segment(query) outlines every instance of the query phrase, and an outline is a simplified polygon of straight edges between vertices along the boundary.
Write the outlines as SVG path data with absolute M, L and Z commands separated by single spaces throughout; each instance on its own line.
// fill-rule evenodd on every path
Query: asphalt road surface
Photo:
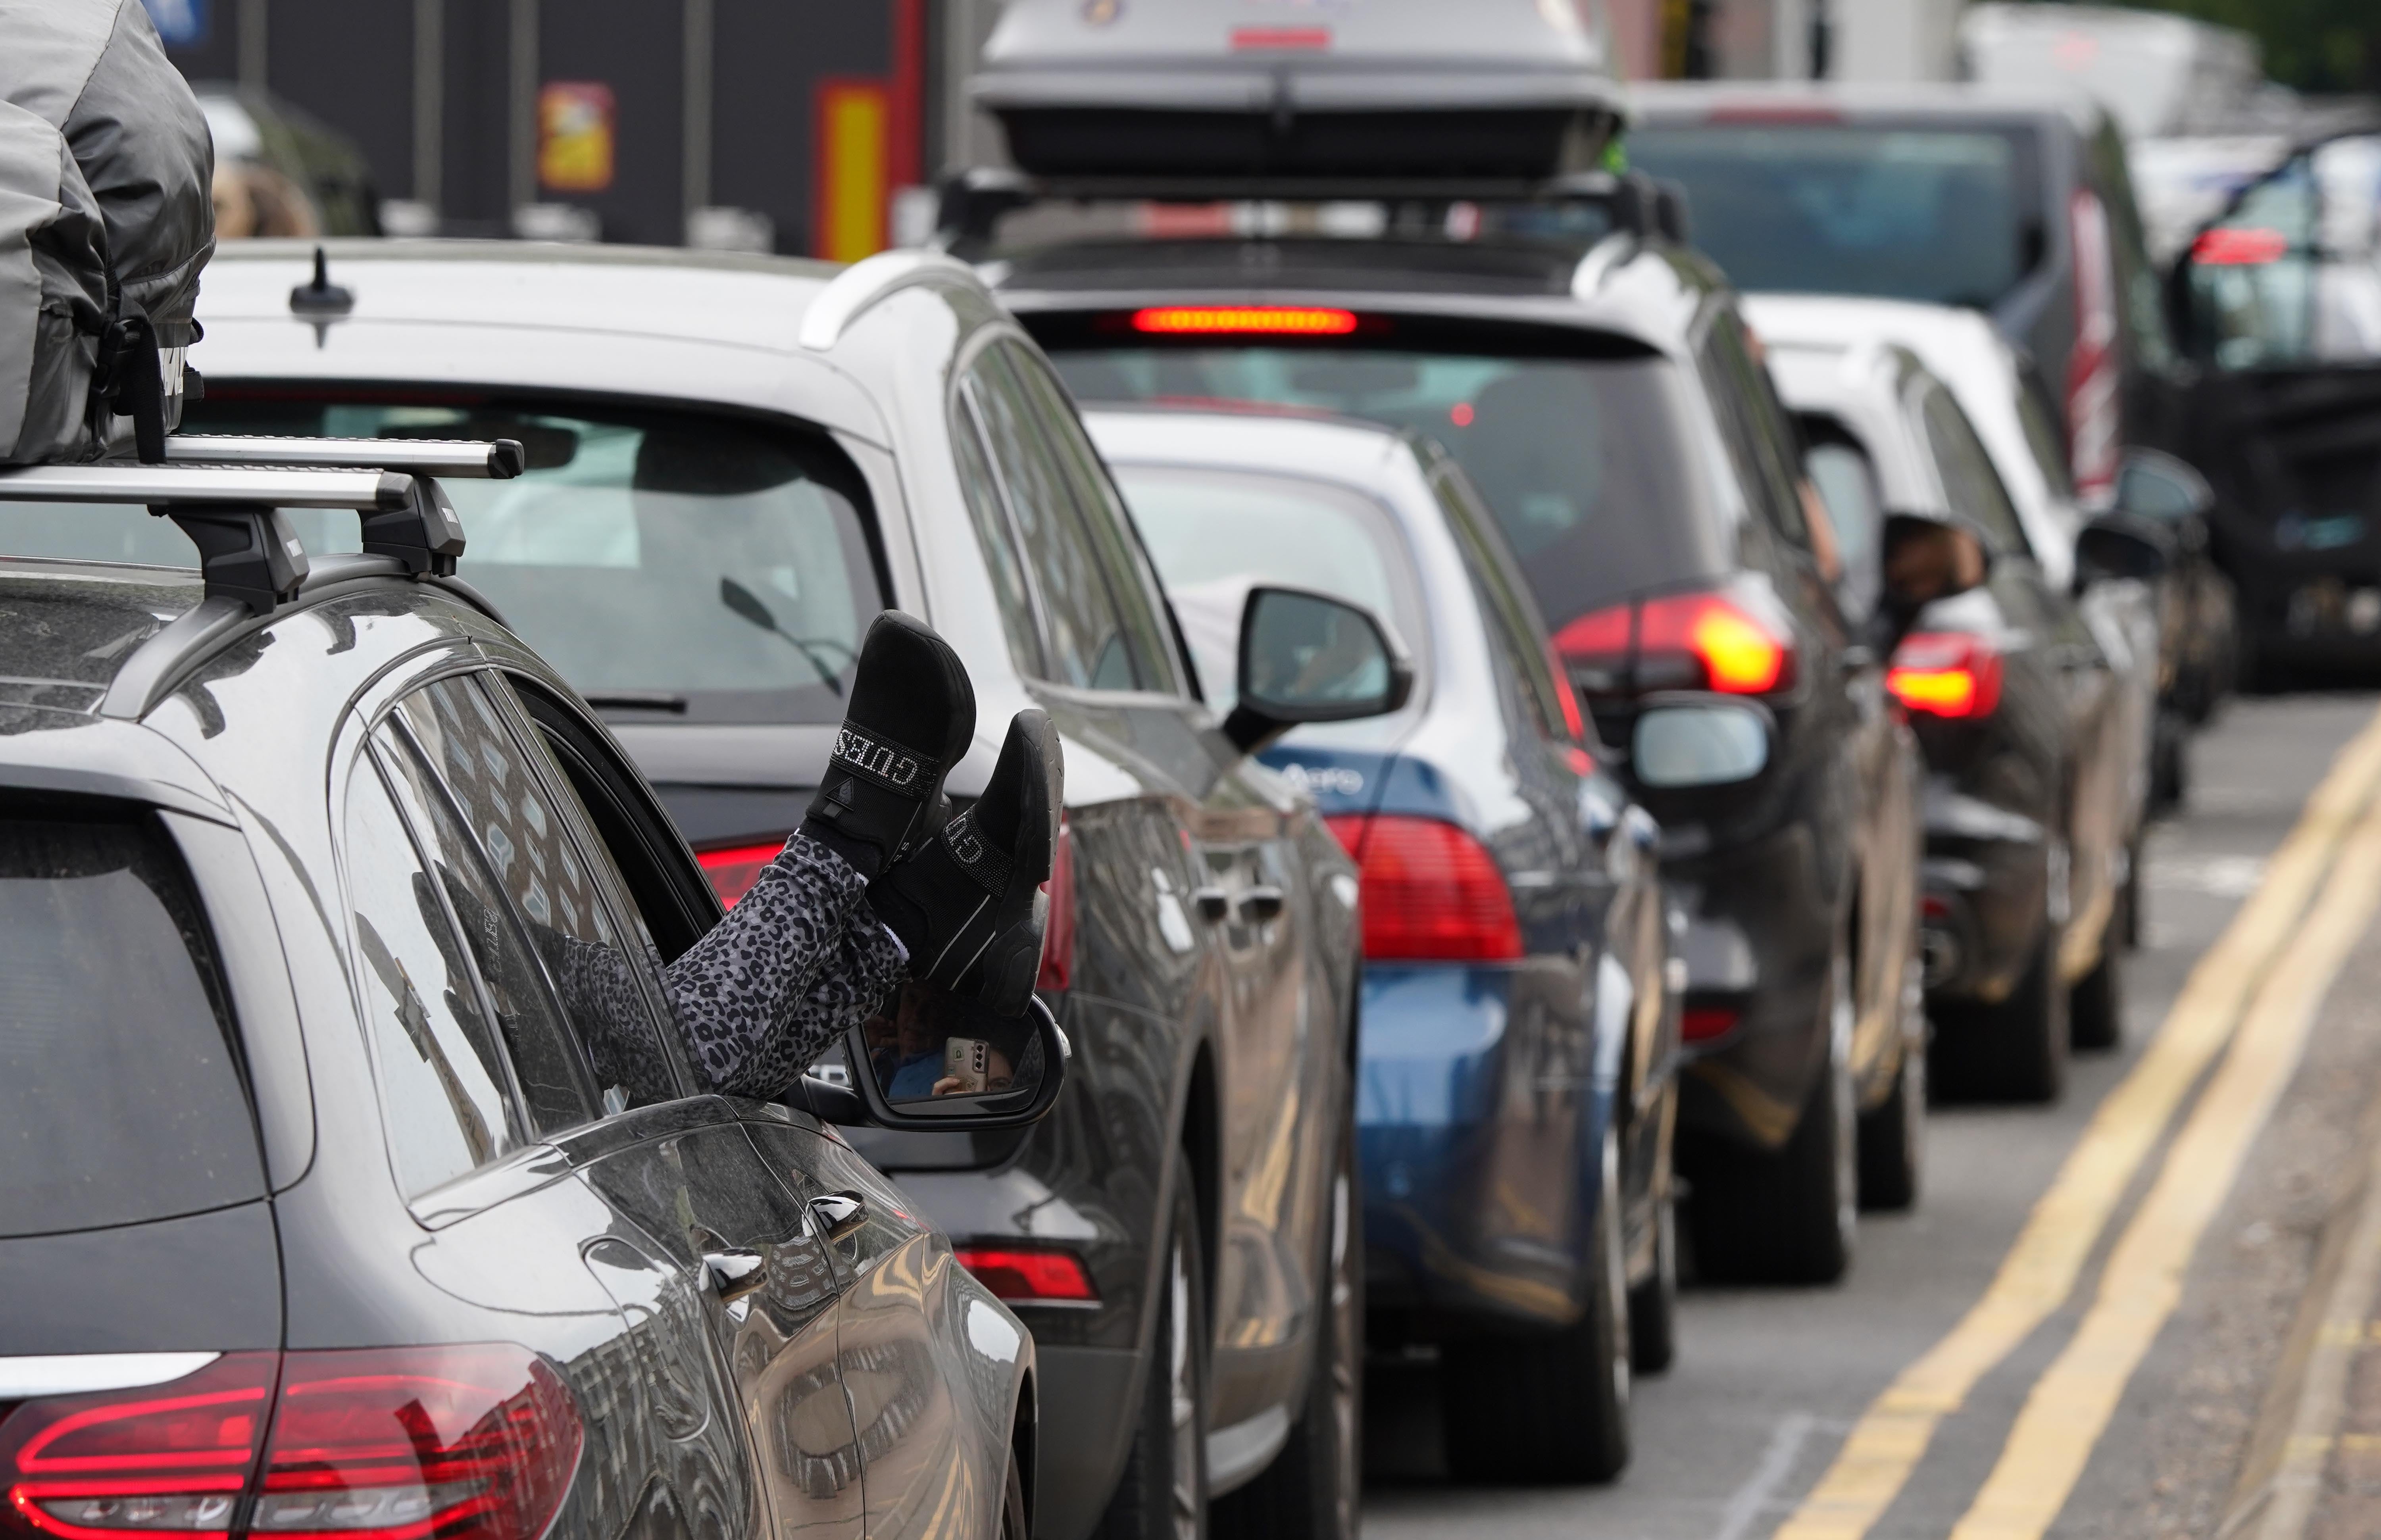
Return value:
M 1613 1536 L 1690 1540 L 2235 1536 L 2277 1540 L 2381 1534 L 2381 1179 L 2371 1180 L 2381 1094 L 2381 949 L 2371 931 L 2381 891 L 2381 732 L 2375 697 L 2329 695 L 2240 700 L 2194 744 L 2185 808 L 2155 828 L 2147 847 L 2143 947 L 2126 961 L 2126 1040 L 2118 1051 L 2075 1057 L 2065 1099 L 2051 1108 L 1941 1107 L 1931 1117 L 1923 1200 L 1909 1216 L 1864 1216 L 1852 1276 L 1835 1289 L 1689 1291 L 1677 1367 L 1636 1387 L 1633 1464 L 1608 1488 L 1507 1489 L 1457 1486 L 1444 1477 L 1429 1362 L 1375 1359 L 1368 1371 L 1366 1539 Z

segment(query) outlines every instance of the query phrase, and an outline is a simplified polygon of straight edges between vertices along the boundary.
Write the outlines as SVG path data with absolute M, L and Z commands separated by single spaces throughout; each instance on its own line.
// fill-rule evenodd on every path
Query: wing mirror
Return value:
M 2075 589 L 2079 593 L 2094 583 L 2119 580 L 2155 581 L 2172 563 L 2176 540 L 2174 532 L 2166 527 L 2121 511 L 2093 519 L 2078 533 L 2075 556 Z
M 1963 521 L 1930 515 L 1894 511 L 1884 518 L 1878 542 L 1882 585 L 1874 628 L 1879 655 L 1888 655 L 1927 605 L 1981 586 L 1989 573 L 1993 553 L 1981 535 Z
M 2216 501 L 2211 485 L 2194 468 L 2174 457 L 2154 449 L 2135 448 L 2125 454 L 2116 490 L 2116 507 L 2122 513 L 2164 523 L 2179 523 L 2211 513 Z
M 889 997 L 879 1011 L 850 1030 L 836 1059 L 824 1062 L 804 1077 L 800 1089 L 808 1110 L 828 1122 L 908 1131 L 968 1131 L 1020 1129 L 1047 1116 L 1064 1082 L 1071 1048 L 1050 1008 L 1037 996 L 1019 1018 L 999 1017 L 976 1001 L 913 981 Z
M 1752 779 L 1768 765 L 1772 743 L 1772 717 L 1758 703 L 1721 697 L 1679 695 L 1652 697 L 1638 715 L 1632 733 L 1630 768 L 1637 782 L 1652 789 L 1703 788 L 1732 785 Z
M 1412 692 L 1413 670 L 1401 642 L 1367 609 L 1315 592 L 1261 585 L 1249 591 L 1238 637 L 1238 700 L 1223 724 L 1224 735 L 1242 752 L 1252 752 L 1297 725 L 1377 717 L 1401 708 Z

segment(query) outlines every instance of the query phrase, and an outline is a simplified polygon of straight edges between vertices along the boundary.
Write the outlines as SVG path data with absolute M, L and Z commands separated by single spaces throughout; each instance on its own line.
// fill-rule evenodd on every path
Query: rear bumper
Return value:
M 1599 1188 L 1596 1166 L 1611 1078 L 1596 1071 L 1593 1027 L 1579 1000 L 1557 999 L 1558 978 L 1576 996 L 1576 972 L 1563 966 L 1374 963 L 1364 973 L 1358 1101 L 1359 1137 L 1363 1176 L 1368 1304 L 1376 1316 L 1399 1315 L 1409 1332 L 1433 1337 L 1481 1326 L 1558 1326 L 1576 1320 L 1587 1298 L 1585 1274 Z

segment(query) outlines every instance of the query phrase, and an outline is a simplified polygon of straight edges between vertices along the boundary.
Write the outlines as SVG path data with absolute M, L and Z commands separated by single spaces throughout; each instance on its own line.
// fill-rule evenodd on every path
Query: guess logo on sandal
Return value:
M 890 743 L 858 733 L 847 726 L 840 730 L 830 757 L 836 762 L 896 789 L 906 789 L 918 782 L 925 767 L 922 759 Z

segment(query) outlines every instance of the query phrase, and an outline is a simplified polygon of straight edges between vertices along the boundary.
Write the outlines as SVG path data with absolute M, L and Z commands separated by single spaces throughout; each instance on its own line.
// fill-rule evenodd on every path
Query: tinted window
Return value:
M 1804 545 L 1809 539 L 1794 481 L 1791 431 L 1784 426 L 1764 371 L 1748 350 L 1740 322 L 1725 312 L 1715 319 L 1705 337 L 1701 359 L 1710 397 L 1739 479 L 1771 527 Z
M 1923 398 L 1923 417 L 1928 443 L 1945 484 L 1946 495 L 1953 510 L 1985 532 L 2000 552 L 2024 555 L 2030 550 L 2003 483 L 1965 416 L 1946 392 L 1930 388 Z
M 1683 184 L 1689 190 L 1695 239 L 1743 290 L 1872 295 L 1987 309 L 2016 285 L 2037 258 L 2045 232 L 2030 130 L 1763 122 L 1631 128 L 1627 144 L 1631 166 Z
M 1238 632 L 1249 588 L 1264 582 L 1315 590 L 1363 605 L 1393 628 L 1410 651 L 1421 652 L 1422 640 L 1414 585 L 1403 544 L 1385 510 L 1352 489 L 1327 483 L 1246 472 L 1126 464 L 1115 470 L 1193 653 L 1208 703 L 1223 713 L 1236 697 Z
M 1541 608 L 1556 627 L 1630 593 L 1717 576 L 1730 566 L 1731 533 L 1693 422 L 1692 387 L 1668 361 L 1656 358 L 1544 358 L 1374 348 L 1159 347 L 1086 350 L 1059 344 L 1051 356 L 1080 397 L 1252 401 L 1330 410 L 1408 428 L 1445 445 L 1485 499 L 1527 574 Z
M 159 833 L 149 824 L 15 817 L 0 819 L 0 1236 L 70 1230 L 165 1218 L 262 1197 L 265 1192 L 252 1118 L 241 1084 L 204 927 Z
M 992 471 L 973 409 L 963 402 L 955 404 L 952 425 L 956 470 L 992 582 L 1013 663 L 1030 678 L 1046 676 L 1022 559 L 1005 511 L 999 483 Z
M 1540 621 L 1508 575 L 1502 554 L 1493 547 L 1479 522 L 1480 514 L 1471 496 L 1456 475 L 1443 474 L 1432 477 L 1432 484 L 1465 556 L 1495 645 L 1504 654 L 1527 716 L 1545 737 L 1562 741 L 1579 737 L 1579 728 L 1566 723 L 1566 704 L 1575 714 L 1577 704 L 1563 701 L 1556 666 Z
M 847 686 L 865 625 L 885 605 L 869 544 L 870 506 L 855 470 L 824 436 L 690 414 L 539 402 L 502 408 L 415 400 L 272 400 L 219 385 L 185 424 L 193 432 L 388 437 L 521 438 L 533 469 L 512 482 L 446 480 L 469 537 L 459 571 L 491 598 L 516 629 L 601 710 L 642 721 L 840 722 L 843 701 L 826 678 Z M 196 566 L 192 545 L 175 527 L 135 507 L 59 520 L 54 509 L 0 504 L 0 551 Z M 353 514 L 290 509 L 290 519 L 312 556 L 360 549 Z

